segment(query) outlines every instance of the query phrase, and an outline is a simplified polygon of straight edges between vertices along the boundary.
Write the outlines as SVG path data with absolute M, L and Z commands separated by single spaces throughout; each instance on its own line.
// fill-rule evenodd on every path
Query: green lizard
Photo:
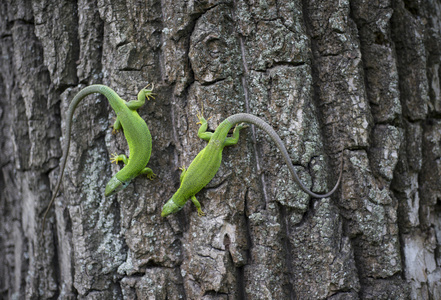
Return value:
M 117 163 L 121 160 L 125 165 L 122 169 L 113 176 L 107 184 L 105 190 L 105 197 L 109 196 L 127 187 L 131 180 L 141 174 L 146 174 L 149 179 L 157 177 L 150 168 L 146 167 L 151 155 L 152 145 L 152 140 L 150 132 L 146 123 L 139 115 L 136 110 L 145 104 L 145 99 L 153 98 L 152 89 L 143 88 L 138 94 L 137 99 L 127 102 L 122 99 L 109 87 L 102 85 L 92 85 L 83 89 L 75 96 L 70 104 L 66 117 L 66 140 L 64 144 L 64 153 L 62 159 L 59 177 L 53 194 L 50 202 L 44 214 L 43 221 L 43 233 L 46 218 L 52 204 L 59 190 L 63 176 L 70 145 L 70 139 L 73 115 L 78 104 L 87 96 L 94 93 L 99 93 L 103 95 L 107 98 L 117 117 L 113 125 L 113 133 L 122 128 L 129 147 L 130 155 L 128 159 L 125 155 L 120 155 L 112 154 L 111 161 Z
M 293 177 L 302 190 L 311 196 L 317 198 L 323 198 L 328 197 L 336 191 L 340 182 L 342 175 L 342 166 L 337 182 L 332 190 L 325 194 L 317 194 L 309 190 L 300 180 L 293 166 L 288 153 L 282 141 L 272 127 L 261 119 L 253 115 L 244 113 L 240 113 L 231 116 L 224 120 L 217 128 L 214 133 L 206 132 L 208 125 L 207 121 L 203 116 L 198 114 L 199 123 L 201 125 L 198 131 L 198 136 L 202 139 L 210 142 L 207 145 L 196 157 L 187 169 L 181 168 L 182 172 L 180 179 L 181 184 L 179 188 L 163 207 L 161 214 L 162 218 L 180 210 L 190 198 L 194 204 L 200 216 L 205 214 L 201 211 L 201 206 L 195 196 L 200 190 L 208 184 L 217 172 L 220 166 L 222 158 L 222 151 L 225 146 L 237 144 L 239 137 L 239 131 L 246 126 L 242 123 L 250 123 L 255 125 L 266 132 L 276 144 L 282 155 Z M 228 131 L 236 124 L 232 137 L 227 137 Z

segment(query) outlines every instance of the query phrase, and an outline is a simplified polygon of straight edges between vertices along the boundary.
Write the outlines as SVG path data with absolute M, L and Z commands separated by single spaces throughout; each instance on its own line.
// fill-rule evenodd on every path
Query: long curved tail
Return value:
M 304 192 L 313 197 L 318 198 L 323 198 L 328 197 L 334 193 L 337 189 L 340 183 L 342 177 L 343 167 L 343 152 L 341 158 L 341 165 L 340 174 L 336 183 L 332 190 L 327 193 L 323 194 L 319 194 L 315 193 L 310 190 L 303 184 L 298 176 L 292 163 L 288 153 L 282 141 L 279 136 L 271 126 L 264 121 L 258 117 L 250 114 L 244 113 L 240 113 L 231 116 L 226 119 L 233 127 L 236 124 L 244 122 L 253 124 L 267 133 L 275 143 L 278 148 L 281 152 L 284 159 L 294 179 Z
M 113 90 L 108 87 L 104 85 L 97 85 L 91 85 L 83 89 L 79 92 L 75 96 L 69 106 L 68 112 L 66 114 L 65 134 L 66 140 L 64 145 L 63 154 L 62 160 L 60 164 L 60 173 L 57 181 L 56 186 L 51 199 L 43 217 L 42 229 L 42 233 L 44 233 L 45 222 L 50 209 L 57 195 L 60 188 L 69 151 L 71 139 L 71 126 L 74 112 L 79 103 L 87 96 L 94 93 L 99 93 L 103 95 L 107 98 L 117 95 Z

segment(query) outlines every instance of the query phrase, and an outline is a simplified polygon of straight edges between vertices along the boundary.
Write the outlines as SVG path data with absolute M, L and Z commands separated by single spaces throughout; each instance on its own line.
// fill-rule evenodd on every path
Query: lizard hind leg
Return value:
M 156 95 L 152 92 L 154 87 L 153 83 L 151 89 L 147 89 L 150 84 L 147 85 L 147 86 L 140 90 L 137 96 L 137 100 L 132 100 L 126 103 L 126 105 L 130 110 L 134 110 L 135 111 L 139 108 L 145 104 L 145 99 L 150 100 L 150 98 L 155 99 L 154 95 Z
M 224 142 L 225 146 L 229 146 L 237 144 L 239 139 L 239 134 L 240 130 L 245 128 L 250 127 L 246 124 L 242 123 L 237 125 L 236 126 L 233 132 L 233 136 L 231 137 L 227 137 Z
M 156 95 L 156 93 L 153 93 L 154 85 L 154 83 L 148 83 L 140 92 L 140 93 L 142 92 L 144 93 L 144 97 L 148 100 L 150 100 L 150 98 L 155 99 L 154 95 Z M 148 88 L 151 84 L 151 89 L 148 89 Z M 138 93 L 138 100 L 140 96 Z
M 213 134 L 212 132 L 207 132 L 208 126 L 208 121 L 211 117 L 207 120 L 203 117 L 202 113 L 198 113 L 197 116 L 199 120 L 200 121 L 196 123 L 201 125 L 198 130 L 198 137 L 206 141 L 210 141 L 211 138 Z

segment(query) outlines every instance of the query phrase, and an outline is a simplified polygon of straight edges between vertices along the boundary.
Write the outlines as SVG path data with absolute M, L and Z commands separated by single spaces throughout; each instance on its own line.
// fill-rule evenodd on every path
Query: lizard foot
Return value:
M 199 202 L 194 195 L 191 198 L 191 200 L 196 207 L 197 208 L 198 216 L 200 216 L 200 217 L 205 215 L 206 214 L 202 211 L 201 206 Z
M 200 217 L 205 216 L 205 214 L 200 208 L 196 209 L 198 210 L 198 216 Z
M 146 167 L 139 173 L 141 174 L 145 174 L 148 179 L 151 180 L 155 179 L 157 176 L 153 171 L 153 170 L 147 167 Z
M 112 127 L 113 128 L 112 133 L 114 136 L 122 127 L 120 121 L 117 116 L 115 118 L 114 116 L 114 121 L 112 125 L 109 127 Z
M 145 94 L 146 99 L 149 100 L 151 99 L 149 98 L 155 99 L 154 95 L 156 95 L 156 94 L 152 92 L 154 88 L 154 84 L 149 84 L 151 83 L 147 84 L 143 89 Z M 151 85 L 152 86 L 151 89 L 149 89 L 147 88 Z
M 234 130 L 234 131 L 236 130 L 240 130 L 246 128 L 250 127 L 249 126 L 248 124 L 244 123 L 239 123 L 241 124 L 237 124 Z
M 148 174 L 146 175 L 149 180 L 152 180 L 156 178 L 158 176 L 156 174 L 152 173 L 150 174 Z
M 119 155 L 116 154 L 118 153 L 115 153 L 111 154 L 111 160 L 110 158 L 111 163 L 113 163 L 118 164 L 118 163 L 120 160 Z
M 201 124 L 206 123 L 213 117 L 210 117 L 207 119 L 204 118 L 202 113 L 199 113 L 198 111 L 197 116 L 199 120 L 196 124 L 199 125 L 203 125 Z

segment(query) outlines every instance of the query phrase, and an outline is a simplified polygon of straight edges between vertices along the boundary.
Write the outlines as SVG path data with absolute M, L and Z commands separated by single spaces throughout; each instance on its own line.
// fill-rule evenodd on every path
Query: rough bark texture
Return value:
M 435 0 L 282 0 L 170 1 L 60 0 L 0 1 L 0 153 L 0 299 L 406 299 L 441 299 L 441 3 Z M 77 108 L 63 188 L 50 215 L 46 229 L 42 233 L 42 216 L 52 194 L 59 172 L 65 113 L 73 96 L 84 86 L 100 82 L 113 88 L 126 100 L 134 99 L 146 82 L 154 82 L 157 97 L 138 110 L 150 128 L 153 138 L 153 152 L 149 165 L 159 177 L 152 182 L 141 176 L 112 198 L 104 198 L 104 185 L 120 167 L 110 165 L 109 153 L 129 151 L 121 133 L 113 137 L 109 128 L 114 114 L 103 96 L 90 96 Z M 273 143 L 260 131 L 251 127 L 242 131 L 238 145 L 226 148 L 221 169 L 209 185 L 197 195 L 207 216 L 199 217 L 190 201 L 180 213 L 161 219 L 160 210 L 179 185 L 179 166 L 188 165 L 206 143 L 197 138 L 196 112 L 203 108 L 212 130 L 227 116 L 241 112 L 253 113 L 270 123 L 282 137 L 302 180 L 316 192 L 327 192 L 337 179 L 340 155 L 344 154 L 344 173 L 340 190 L 329 199 L 310 199 L 294 182 Z

